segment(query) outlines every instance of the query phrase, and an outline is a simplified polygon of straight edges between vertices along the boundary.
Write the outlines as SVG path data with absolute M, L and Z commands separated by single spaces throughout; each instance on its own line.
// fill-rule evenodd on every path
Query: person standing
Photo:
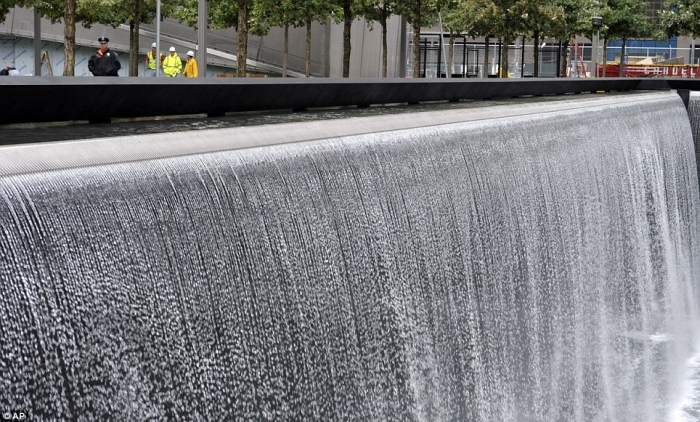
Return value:
M 182 62 L 178 55 L 177 55 L 175 47 L 170 47 L 169 52 L 170 53 L 163 62 L 163 67 L 166 77 L 177 77 L 181 73 L 182 69 Z
M 149 77 L 153 77 L 157 76 L 157 56 L 156 47 L 157 47 L 156 43 L 153 43 L 150 51 L 146 54 L 145 61 L 146 67 L 145 76 Z M 161 68 L 162 64 L 166 56 L 162 53 L 160 55 Z
M 194 59 L 194 55 L 193 51 L 188 51 L 187 54 L 188 59 L 186 65 L 183 75 L 183 77 L 198 78 L 198 68 L 196 60 Z
M 98 39 L 100 47 L 90 58 L 88 62 L 88 70 L 95 76 L 118 76 L 118 72 L 121 68 L 121 66 L 117 53 L 109 49 L 108 45 L 109 39 L 105 37 L 101 37 Z

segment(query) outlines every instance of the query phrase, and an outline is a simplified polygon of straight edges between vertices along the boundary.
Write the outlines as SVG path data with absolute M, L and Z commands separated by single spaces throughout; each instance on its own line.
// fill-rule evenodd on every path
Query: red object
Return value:
M 700 78 L 700 66 L 696 65 L 634 65 L 626 64 L 623 70 L 623 77 L 666 77 L 689 78 Z M 620 68 L 619 64 L 606 64 L 606 77 L 620 77 Z M 602 70 L 603 64 L 597 66 L 597 77 L 602 77 Z

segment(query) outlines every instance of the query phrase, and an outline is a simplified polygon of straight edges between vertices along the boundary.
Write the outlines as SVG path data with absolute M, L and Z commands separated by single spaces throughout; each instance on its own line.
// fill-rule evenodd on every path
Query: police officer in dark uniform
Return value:
M 98 40 L 100 44 L 100 49 L 95 52 L 89 59 L 88 66 L 89 71 L 95 76 L 118 76 L 118 71 L 121 67 L 117 53 L 109 49 L 108 45 L 109 39 L 105 37 L 100 37 Z

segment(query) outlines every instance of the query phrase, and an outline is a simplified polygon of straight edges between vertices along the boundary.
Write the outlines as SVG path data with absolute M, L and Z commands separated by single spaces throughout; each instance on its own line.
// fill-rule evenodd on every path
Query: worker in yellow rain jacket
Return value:
M 169 51 L 170 53 L 163 62 L 163 69 L 166 77 L 177 77 L 181 73 L 182 69 L 182 62 L 176 52 L 175 47 L 170 47 Z
M 184 72 L 183 73 L 183 77 L 198 78 L 198 68 L 196 60 L 194 58 L 194 51 L 187 51 L 187 60 Z

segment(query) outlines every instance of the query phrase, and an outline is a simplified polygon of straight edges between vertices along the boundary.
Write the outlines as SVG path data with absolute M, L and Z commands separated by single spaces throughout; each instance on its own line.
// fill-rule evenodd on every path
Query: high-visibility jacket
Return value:
M 193 58 L 187 61 L 183 75 L 183 77 L 187 77 L 196 78 L 198 77 L 198 69 L 196 60 Z
M 168 55 L 163 62 L 163 68 L 164 72 L 167 77 L 176 77 L 181 73 L 182 69 L 182 64 L 181 60 L 176 52 L 174 55 Z
M 146 59 L 147 63 L 147 68 L 152 70 L 156 70 L 156 60 L 157 62 L 155 55 L 152 50 L 147 53 Z M 161 60 L 163 60 L 164 56 L 162 52 L 161 55 Z

